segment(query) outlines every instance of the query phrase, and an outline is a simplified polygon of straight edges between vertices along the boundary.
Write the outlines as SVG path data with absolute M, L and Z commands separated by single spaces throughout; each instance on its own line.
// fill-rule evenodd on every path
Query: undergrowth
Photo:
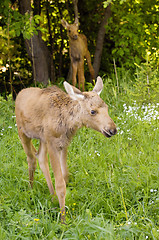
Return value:
M 66 203 L 66 213 L 67 225 L 60 225 L 59 205 L 52 203 L 46 181 L 38 165 L 35 174 L 34 189 L 29 189 L 28 168 L 25 155 L 18 137 L 14 111 L 14 103 L 9 96 L 7 101 L 1 98 L 0 103 L 0 156 L 1 162 L 0 173 L 0 239 L 109 239 L 129 239 L 151 239 L 155 240 L 159 239 L 159 133 L 158 129 L 159 125 L 159 106 L 157 103 L 136 101 L 129 92 L 135 91 L 131 83 L 131 77 L 127 73 L 127 77 L 119 76 L 119 92 L 117 87 L 115 78 L 105 80 L 104 89 L 101 96 L 108 105 L 110 115 L 115 122 L 118 128 L 118 134 L 110 139 L 107 139 L 102 135 L 93 130 L 84 128 L 78 131 L 69 147 L 68 156 L 68 162 L 70 174 L 70 179 L 67 186 Z M 51 175 L 54 183 L 53 171 L 50 169 Z M 34 141 L 34 145 L 38 145 L 37 141 Z

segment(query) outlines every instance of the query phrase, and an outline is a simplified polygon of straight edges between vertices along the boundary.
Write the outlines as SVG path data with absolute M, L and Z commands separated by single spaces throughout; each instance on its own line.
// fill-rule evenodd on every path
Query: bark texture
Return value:
M 103 20 L 101 22 L 99 29 L 96 43 L 96 47 L 94 59 L 93 65 L 95 72 L 95 79 L 97 76 L 99 71 L 101 60 L 102 53 L 104 40 L 106 30 L 105 29 L 105 25 L 109 24 L 108 23 L 108 20 L 111 15 L 111 4 L 106 8 Z
M 37 36 L 34 34 L 32 38 L 29 40 L 25 39 L 25 43 L 28 55 L 32 62 L 33 75 L 35 84 L 36 86 L 36 82 L 40 82 L 46 85 L 50 79 L 51 83 L 55 81 L 55 74 L 52 56 L 47 47 L 45 43 L 42 39 L 41 34 L 39 31 Z M 19 0 L 19 7 L 20 13 L 24 15 L 27 12 L 32 13 L 31 2 L 31 0 Z M 37 0 L 35 6 L 36 10 L 36 12 L 34 8 L 34 13 L 39 14 L 40 12 L 40 7 L 36 7 L 41 5 L 40 4 L 40 0 Z

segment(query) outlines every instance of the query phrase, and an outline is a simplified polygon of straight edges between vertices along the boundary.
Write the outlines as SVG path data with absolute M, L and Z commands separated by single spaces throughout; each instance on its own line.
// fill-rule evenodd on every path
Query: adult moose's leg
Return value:
M 47 147 L 48 147 L 48 151 L 50 158 L 51 165 L 54 173 L 55 181 L 55 185 L 56 193 L 58 197 L 60 207 L 61 211 L 61 222 L 64 223 L 65 221 L 65 204 L 66 188 L 66 184 L 62 174 L 61 166 L 60 161 L 60 153 L 57 149 L 52 143 L 52 141 L 50 142 L 48 142 Z
M 73 86 L 76 86 L 76 82 L 77 68 L 77 62 L 76 62 L 72 60 L 71 62 L 72 66 L 72 82 Z
M 41 141 L 40 140 L 40 145 L 38 154 L 36 155 L 39 161 L 39 164 L 42 171 L 46 179 L 50 193 L 51 194 L 55 195 L 55 193 L 52 183 L 50 174 L 49 169 L 47 154 L 47 148 L 46 144 Z
M 35 155 L 36 151 L 32 143 L 30 138 L 29 138 L 22 132 L 18 129 L 19 136 L 23 146 L 25 152 L 27 156 L 27 159 L 29 171 L 29 179 L 31 187 L 33 187 L 34 174 L 35 172 L 36 166 L 37 162 L 36 164 L 36 159 Z
M 84 60 L 83 60 L 79 62 L 78 65 L 78 87 L 80 90 L 82 86 L 82 91 L 84 91 L 85 80 L 84 73 Z

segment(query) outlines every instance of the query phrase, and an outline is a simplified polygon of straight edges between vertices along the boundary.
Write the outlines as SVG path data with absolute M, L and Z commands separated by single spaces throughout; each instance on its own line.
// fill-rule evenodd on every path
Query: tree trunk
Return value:
M 101 60 L 102 53 L 104 40 L 106 30 L 105 29 L 105 25 L 109 24 L 108 23 L 108 19 L 111 15 L 111 4 L 108 4 L 110 5 L 106 8 L 104 17 L 102 21 L 101 22 L 100 27 L 98 33 L 96 45 L 96 48 L 95 53 L 93 66 L 95 71 L 95 79 L 97 76 L 99 71 Z
M 59 51 L 59 69 L 58 67 L 59 73 L 59 77 L 62 77 L 63 63 L 63 52 L 62 54 L 64 46 L 64 42 L 63 27 L 61 23 L 60 25 L 60 29 L 61 43 Z M 57 0 L 55 1 L 59 11 L 59 18 L 60 22 L 63 17 L 63 13 L 61 9 L 61 3 L 60 5 L 59 0 Z
M 73 0 L 74 9 L 75 17 L 76 18 L 78 18 L 78 0 Z
M 36 82 L 40 82 L 44 84 L 44 85 L 48 84 L 48 81 L 54 82 L 55 80 L 55 72 L 53 63 L 53 59 L 51 54 L 48 49 L 45 43 L 42 39 L 41 34 L 39 31 L 37 36 L 34 34 L 32 38 L 29 40 L 25 39 L 25 43 L 27 51 L 28 54 L 32 62 L 33 75 L 35 84 L 36 86 Z M 19 7 L 20 13 L 24 15 L 27 12 L 32 13 L 31 2 L 31 0 L 19 0 Z M 40 12 L 40 9 L 37 9 L 38 12 Z M 40 0 L 39 0 L 39 4 L 40 2 Z

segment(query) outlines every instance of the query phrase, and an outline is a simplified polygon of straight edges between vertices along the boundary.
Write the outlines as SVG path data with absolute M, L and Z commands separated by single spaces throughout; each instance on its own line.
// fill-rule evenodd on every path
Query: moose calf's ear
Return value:
M 72 86 L 67 82 L 65 80 L 64 85 L 66 91 L 73 100 L 77 100 L 84 99 L 84 96 L 80 90 Z
M 97 81 L 94 88 L 93 87 L 93 92 L 96 92 L 99 96 L 102 91 L 103 87 L 103 82 L 101 77 L 99 75 L 97 78 Z

